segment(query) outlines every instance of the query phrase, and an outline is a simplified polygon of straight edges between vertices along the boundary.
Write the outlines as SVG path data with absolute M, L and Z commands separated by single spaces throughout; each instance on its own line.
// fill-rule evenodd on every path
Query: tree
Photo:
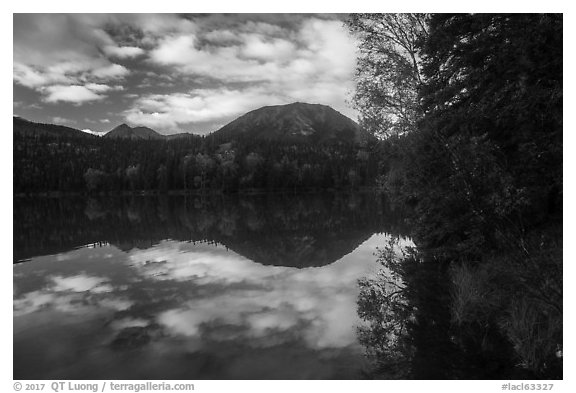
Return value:
M 378 136 L 385 137 L 402 135 L 415 129 L 421 111 L 418 99 L 418 91 L 423 82 L 420 48 L 420 42 L 428 36 L 427 22 L 430 16 L 423 14 L 353 14 L 346 22 L 348 29 L 359 41 L 359 52 L 356 73 L 356 90 L 353 97 L 353 104 L 360 113 L 360 123 L 363 128 Z
M 194 155 L 192 154 L 186 154 L 182 159 L 182 174 L 184 190 L 188 190 L 188 180 L 191 163 L 194 162 Z
M 195 162 L 197 166 L 200 170 L 200 186 L 202 190 L 205 190 L 206 182 L 209 172 L 211 172 L 214 167 L 214 161 L 208 154 L 198 153 L 195 158 Z
M 139 180 L 140 176 L 140 165 L 132 165 L 127 168 L 126 169 L 125 174 L 131 189 L 134 190 L 138 187 Z
M 411 158 L 410 189 L 420 200 L 421 220 L 444 222 L 443 229 L 435 235 L 434 243 L 446 247 L 448 238 L 466 248 L 473 246 L 479 251 L 499 240 L 509 248 L 511 238 L 522 238 L 532 226 L 544 223 L 561 212 L 562 166 L 562 15 L 539 14 L 519 15 L 491 14 L 474 15 L 464 14 L 452 15 L 440 14 L 431 18 L 429 36 L 423 47 L 425 83 L 421 91 L 424 114 L 416 147 Z M 432 232 L 425 228 L 429 242 Z M 426 170 L 432 162 L 435 166 L 433 170 Z M 455 249 L 461 255 L 461 246 Z
M 168 189 L 168 176 L 167 169 L 166 165 L 163 164 L 158 167 L 156 173 L 158 188 L 163 191 L 169 190 Z
M 518 364 L 540 378 L 561 373 L 562 315 L 562 149 L 562 15 L 548 14 L 440 14 L 430 16 L 416 45 L 418 77 L 405 72 L 408 83 L 397 83 L 390 77 L 408 66 L 394 57 L 399 46 L 386 46 L 393 38 L 386 27 L 397 27 L 396 16 L 368 16 L 360 24 L 364 58 L 359 64 L 367 80 L 357 91 L 367 110 L 390 112 L 396 108 L 388 98 L 400 86 L 416 87 L 416 118 L 399 138 L 388 138 L 383 145 L 398 157 L 387 163 L 388 185 L 395 184 L 401 199 L 412 207 L 410 217 L 413 238 L 418 248 L 414 261 L 403 260 L 404 280 L 406 297 L 417 312 L 408 343 L 422 342 L 422 334 L 436 331 L 447 349 L 454 350 L 456 355 L 441 370 L 454 370 L 467 377 L 481 369 L 459 370 L 464 355 L 473 353 L 475 358 L 494 359 L 499 366 L 485 368 L 511 375 Z M 404 353 L 396 351 L 398 341 L 387 342 L 396 322 L 387 312 L 395 305 L 390 294 L 378 288 L 382 281 L 362 281 L 358 314 L 370 324 L 360 337 L 367 345 L 376 345 L 376 352 L 383 360 L 380 365 L 387 369 L 405 360 Z M 443 290 L 445 299 L 428 315 L 423 314 L 425 300 L 438 296 L 430 293 L 420 296 L 428 285 Z M 441 274 L 435 285 L 430 285 L 430 275 L 435 270 Z M 381 126 L 386 128 L 397 118 L 383 118 Z M 445 276 L 446 266 L 456 266 L 449 280 Z M 456 334 L 446 335 L 457 322 Z M 382 79 L 391 83 L 378 85 Z
M 96 191 L 102 188 L 106 181 L 107 176 L 106 173 L 100 170 L 92 168 L 88 168 L 84 174 L 84 179 L 86 183 L 86 188 L 90 191 Z

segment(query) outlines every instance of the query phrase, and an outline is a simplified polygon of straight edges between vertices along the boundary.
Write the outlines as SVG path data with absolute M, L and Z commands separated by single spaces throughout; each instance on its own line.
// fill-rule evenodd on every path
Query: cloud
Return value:
M 104 28 L 111 18 L 103 14 L 87 15 L 73 14 L 69 15 L 51 14 L 14 14 L 14 53 L 13 78 L 15 83 L 37 91 L 42 95 L 45 102 L 71 102 L 78 105 L 103 98 L 102 90 L 89 87 L 104 82 L 123 79 L 131 72 L 124 66 L 113 62 L 104 54 L 108 52 L 115 52 L 114 56 L 118 57 L 134 55 L 136 49 L 129 47 L 119 47 Z
M 84 86 L 76 85 L 69 86 L 61 85 L 55 85 L 44 88 L 46 94 L 44 101 L 49 103 L 66 102 L 77 104 L 80 104 L 91 101 L 97 101 L 105 98 L 105 96 L 98 94 Z
M 134 27 L 142 31 L 147 38 L 142 39 L 144 42 L 148 42 L 155 37 L 178 33 L 192 33 L 198 30 L 196 23 L 188 18 L 184 18 L 178 15 L 172 14 L 115 14 L 110 16 L 111 22 L 118 25 L 126 24 Z
M 32 103 L 28 103 L 20 101 L 15 100 L 14 102 L 13 100 L 13 108 L 16 109 L 16 108 L 21 109 L 42 109 L 42 106 L 38 105 L 40 104 Z
M 84 85 L 54 85 L 40 88 L 40 90 L 44 96 L 42 101 L 50 103 L 66 102 L 78 105 L 92 101 L 98 101 L 107 97 L 103 93 L 114 91 L 123 91 L 123 86 L 118 85 L 112 86 L 104 84 L 94 83 L 88 83 Z
M 110 86 L 105 84 L 90 83 L 85 85 L 86 88 L 92 91 L 97 93 L 101 93 L 111 91 L 120 91 L 124 90 L 123 86 L 118 85 L 114 86 Z
M 58 116 L 56 116 L 52 118 L 52 121 L 56 124 L 74 124 L 78 122 L 75 120 L 62 117 Z
M 107 55 L 123 59 L 128 58 L 134 58 L 144 54 L 146 52 L 142 48 L 131 46 L 118 47 L 116 46 L 104 46 L 104 51 Z
M 57 83 L 72 83 L 74 80 L 64 74 L 52 72 L 48 70 L 44 71 L 40 71 L 24 64 L 15 63 L 13 69 L 13 77 L 15 82 L 23 86 L 30 88 L 38 88 L 47 85 Z
M 355 61 L 355 45 L 339 21 L 308 18 L 301 23 L 296 30 L 285 31 L 278 37 L 272 37 L 270 31 L 283 31 L 279 27 L 265 29 L 268 35 L 256 30 L 249 33 L 238 33 L 234 36 L 227 30 L 206 32 L 206 36 L 213 44 L 204 44 L 202 35 L 192 34 L 172 35 L 164 37 L 150 53 L 150 60 L 155 64 L 173 67 L 184 74 L 203 75 L 228 81 L 272 81 L 290 79 L 350 79 L 354 71 Z M 263 26 L 250 22 L 250 26 Z
M 198 48 L 198 38 L 192 34 L 187 36 L 168 37 L 163 39 L 158 47 L 150 52 L 150 57 L 153 63 L 164 66 L 172 66 L 177 70 L 184 74 L 204 76 L 230 82 L 252 82 L 269 80 L 278 75 L 280 70 L 275 62 L 262 62 L 255 58 L 241 58 L 241 52 L 244 47 L 235 46 Z
M 91 17 L 73 14 L 68 15 L 60 14 L 14 14 L 14 63 L 25 64 L 36 67 L 47 67 L 65 62 L 80 63 L 86 63 L 94 59 L 103 59 L 98 46 L 114 44 L 113 40 L 105 33 L 99 24 L 104 23 L 102 15 L 95 15 Z
M 117 64 L 112 64 L 92 70 L 92 75 L 97 78 L 105 80 L 116 79 L 120 79 L 129 74 L 129 70 L 125 67 L 121 65 Z
M 289 41 L 282 39 L 266 39 L 260 35 L 252 34 L 245 36 L 240 52 L 240 55 L 249 59 L 255 59 L 267 61 L 271 61 L 284 62 L 296 53 L 297 51 L 295 44 Z

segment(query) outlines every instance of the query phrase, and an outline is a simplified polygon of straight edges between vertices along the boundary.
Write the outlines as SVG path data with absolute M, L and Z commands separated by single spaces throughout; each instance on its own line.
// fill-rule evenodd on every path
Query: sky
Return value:
M 201 134 L 212 132 L 248 111 L 264 106 L 303 102 L 325 104 L 356 120 L 357 113 L 349 103 L 354 86 L 353 78 L 356 60 L 356 44 L 342 23 L 346 16 L 332 14 L 13 14 L 13 114 L 32 121 L 60 124 L 101 134 L 124 122 L 132 126 L 147 126 L 163 134 L 190 132 Z

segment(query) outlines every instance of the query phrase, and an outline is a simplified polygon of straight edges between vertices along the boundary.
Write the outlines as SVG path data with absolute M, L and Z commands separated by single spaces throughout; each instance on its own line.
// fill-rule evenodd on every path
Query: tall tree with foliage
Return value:
M 360 113 L 360 124 L 367 130 L 378 136 L 385 137 L 401 135 L 415 129 L 417 121 L 421 112 L 418 100 L 418 92 L 423 80 L 419 43 L 428 36 L 427 21 L 429 16 L 425 14 L 354 14 L 345 22 L 350 31 L 359 41 L 359 51 L 356 75 L 356 91 L 353 97 L 353 103 Z
M 438 231 L 425 230 L 432 246 L 446 245 L 448 238 L 459 254 L 466 249 L 482 250 L 489 243 L 501 242 L 509 244 L 511 238 L 523 237 L 533 227 L 543 224 L 561 212 L 562 166 L 562 15 L 442 14 L 431 18 L 429 36 L 423 48 L 425 83 L 421 91 L 424 114 L 409 167 L 410 193 L 418 197 L 422 222 L 446 223 L 435 227 Z

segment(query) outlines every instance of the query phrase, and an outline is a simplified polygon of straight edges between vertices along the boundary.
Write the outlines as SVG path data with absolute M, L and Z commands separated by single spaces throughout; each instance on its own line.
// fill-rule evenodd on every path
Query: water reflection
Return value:
M 109 209 L 103 214 L 90 213 L 95 224 L 103 226 L 100 232 L 85 226 L 82 233 L 104 234 L 99 247 L 75 249 L 53 255 L 39 256 L 14 266 L 14 379 L 33 379 L 114 379 L 322 379 L 359 378 L 364 364 L 362 346 L 357 342 L 356 329 L 360 321 L 356 313 L 357 279 L 376 270 L 373 254 L 390 236 L 370 233 L 371 218 L 353 210 L 346 200 L 336 200 L 323 211 L 321 207 L 309 208 L 305 200 L 280 202 L 280 210 L 263 212 L 253 203 L 242 201 L 227 207 L 233 212 L 220 215 L 179 207 L 158 208 L 152 217 L 146 208 L 133 208 L 132 213 Z M 288 247 L 272 247 L 281 234 L 291 237 L 291 244 L 311 244 L 311 250 L 294 252 Z M 135 230 L 135 237 L 102 230 L 118 231 L 104 221 L 117 219 L 117 224 Z M 55 238 L 69 242 L 89 240 L 63 231 Z M 329 249 L 335 242 L 347 242 L 335 253 Z M 294 263 L 296 257 L 314 259 Z M 328 226 L 334 232 L 320 234 Z M 260 233 L 260 242 L 253 236 Z
M 344 194 L 274 195 L 267 194 L 238 197 L 219 196 L 210 198 L 175 196 L 169 197 L 64 198 L 16 199 L 14 203 L 14 261 L 18 262 L 38 255 L 55 254 L 92 243 L 109 242 L 125 252 L 134 248 L 147 249 L 165 239 L 219 243 L 254 261 L 264 264 L 299 267 L 322 266 L 340 259 L 376 232 L 400 233 L 404 231 L 397 214 L 387 210 L 387 204 L 370 194 Z
M 366 374 L 369 378 L 392 379 L 562 379 L 562 313 L 553 307 L 562 301 L 546 303 L 520 286 L 520 278 L 529 267 L 507 260 L 494 266 L 463 264 L 451 264 L 420 260 L 418 254 L 402 248 L 401 243 L 391 240 L 379 253 L 381 268 L 377 274 L 368 275 L 360 281 L 360 292 L 358 300 L 358 314 L 363 321 L 358 333 L 360 342 L 365 346 L 371 362 Z M 552 273 L 546 272 L 551 283 Z
M 372 253 L 386 236 L 374 235 L 357 250 L 334 264 L 320 268 L 298 269 L 257 264 L 221 246 L 171 241 L 164 241 L 152 248 L 124 253 L 113 246 L 72 251 L 63 259 L 44 257 L 15 267 L 14 325 L 15 329 L 15 377 L 22 378 L 201 378 L 357 378 L 362 364 L 361 349 L 356 342 L 355 329 L 357 322 L 355 307 L 357 293 L 356 280 L 373 268 Z M 57 335 L 49 340 L 37 339 L 57 331 Z M 155 368 L 151 371 L 149 363 L 153 357 Z M 127 370 L 124 363 L 128 358 L 131 365 Z

